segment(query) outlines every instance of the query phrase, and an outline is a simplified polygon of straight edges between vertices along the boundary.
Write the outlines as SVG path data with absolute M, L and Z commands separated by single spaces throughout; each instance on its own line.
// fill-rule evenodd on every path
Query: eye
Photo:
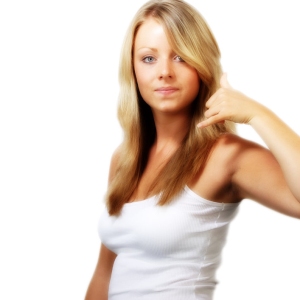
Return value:
M 149 63 L 153 63 L 155 60 L 155 58 L 151 56 L 147 56 L 142 59 L 144 61 L 142 62 Z
M 184 62 L 184 61 L 180 56 L 176 55 L 175 58 L 175 60 L 180 62 Z

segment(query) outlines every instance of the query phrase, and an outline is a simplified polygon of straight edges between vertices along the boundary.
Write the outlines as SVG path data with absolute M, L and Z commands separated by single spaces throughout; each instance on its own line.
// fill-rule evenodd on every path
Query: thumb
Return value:
M 220 84 L 222 88 L 233 89 L 229 83 L 228 82 L 227 77 L 227 73 L 223 73 L 220 80 Z

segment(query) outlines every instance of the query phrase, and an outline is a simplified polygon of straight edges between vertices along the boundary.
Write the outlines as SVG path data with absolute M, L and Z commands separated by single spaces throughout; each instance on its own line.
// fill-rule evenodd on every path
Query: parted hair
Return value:
M 117 161 L 116 172 L 109 186 L 106 197 L 109 215 L 120 215 L 123 206 L 130 198 L 137 187 L 146 165 L 149 151 L 155 140 L 156 134 L 155 125 L 151 109 L 142 98 L 138 89 L 133 64 L 133 50 L 135 37 L 141 25 L 149 18 L 153 18 L 163 26 L 165 33 L 174 52 L 178 55 L 188 64 L 197 70 L 201 83 L 198 95 L 192 104 L 192 110 L 189 129 L 180 146 L 161 170 L 148 191 L 149 195 L 159 195 L 159 205 L 167 204 L 182 191 L 186 184 L 194 178 L 204 166 L 209 153 L 214 143 L 222 133 L 234 132 L 234 126 L 232 122 L 218 123 L 199 130 L 195 125 L 204 119 L 205 106 L 206 102 L 219 87 L 219 83 L 222 72 L 220 61 L 220 51 L 217 43 L 209 27 L 203 17 L 193 6 L 182 0 L 150 0 L 139 9 L 133 19 L 127 31 L 121 53 L 119 71 L 119 78 L 120 90 L 118 108 L 118 118 L 124 134 L 120 153 Z

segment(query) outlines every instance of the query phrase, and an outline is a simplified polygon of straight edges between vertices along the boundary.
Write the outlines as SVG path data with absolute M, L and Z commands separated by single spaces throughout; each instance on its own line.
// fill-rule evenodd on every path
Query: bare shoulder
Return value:
M 262 174 L 261 170 L 263 169 L 265 174 L 265 169 L 277 164 L 277 163 L 270 151 L 263 146 L 234 134 L 224 134 L 215 142 L 207 162 L 206 173 L 210 175 L 210 180 L 214 179 L 216 181 L 215 186 L 219 183 L 222 191 L 227 187 L 226 191 L 230 194 L 223 193 L 227 196 L 229 195 L 229 199 L 222 199 L 222 201 L 235 202 L 250 197 L 249 188 L 245 186 L 245 183 L 254 175 L 257 179 L 259 174 Z
M 225 169 L 231 182 L 231 187 L 238 199 L 251 199 L 256 201 L 263 205 L 286 215 L 299 218 L 300 214 L 300 207 L 299 203 L 290 191 L 279 164 L 269 149 L 259 144 L 236 135 L 226 134 L 215 143 L 211 156 L 211 160 L 216 160 L 219 164 L 219 168 Z
M 246 139 L 234 134 L 224 134 L 217 140 L 213 148 L 212 155 L 214 160 L 218 161 L 218 164 L 230 171 L 232 177 L 231 182 L 239 184 L 240 175 L 241 176 L 245 177 L 244 174 L 250 173 L 254 174 L 262 171 L 278 169 L 278 164 L 276 160 L 270 150 L 263 146 L 255 142 Z
M 205 165 L 193 180 L 188 185 L 198 194 L 207 199 L 218 202 L 228 203 L 241 201 L 244 198 L 239 189 L 239 185 L 234 182 L 235 177 L 240 168 L 248 169 L 244 162 L 250 161 L 250 157 L 254 152 L 266 151 L 263 147 L 248 140 L 244 139 L 237 135 L 231 134 L 222 134 L 215 142 L 211 150 Z
M 270 156 L 270 151 L 261 145 L 252 141 L 243 138 L 235 134 L 223 134 L 216 142 L 213 147 L 211 155 L 214 159 L 218 160 L 218 163 L 225 164 L 229 164 L 228 167 L 231 166 L 231 169 L 238 168 L 240 164 L 243 160 L 248 159 L 252 156 L 259 155 L 266 156 L 264 155 Z
M 220 136 L 215 145 L 216 148 L 222 148 L 219 150 L 223 150 L 227 149 L 231 152 L 232 151 L 236 153 L 241 153 L 246 150 L 252 149 L 256 149 L 265 150 L 267 149 L 259 144 L 247 139 L 243 138 L 240 136 L 236 134 L 227 133 Z

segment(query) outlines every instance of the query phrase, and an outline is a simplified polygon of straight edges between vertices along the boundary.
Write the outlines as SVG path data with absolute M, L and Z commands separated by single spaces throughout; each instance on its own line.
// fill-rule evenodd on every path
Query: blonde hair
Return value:
M 121 53 L 119 74 L 120 90 L 118 113 L 119 120 L 124 132 L 124 139 L 122 145 L 122 149 L 117 165 L 116 173 L 107 192 L 107 202 L 108 210 L 111 215 L 119 215 L 124 203 L 128 202 L 138 184 L 147 162 L 147 156 L 156 136 L 155 125 L 150 107 L 144 102 L 138 90 L 133 67 L 133 47 L 136 34 L 140 26 L 150 17 L 155 18 L 164 28 L 170 44 L 174 51 L 178 55 L 188 64 L 197 70 L 201 83 L 198 97 L 194 100 L 193 105 L 190 127 L 180 147 L 166 164 L 152 184 L 149 193 L 160 194 L 159 205 L 168 204 L 175 196 L 181 192 L 186 184 L 195 177 L 204 166 L 209 153 L 216 139 L 222 134 L 228 132 L 234 132 L 234 125 L 227 121 L 223 124 L 216 124 L 200 130 L 196 128 L 196 124 L 204 118 L 205 104 L 212 94 L 218 89 L 220 77 L 222 73 L 220 62 L 220 52 L 216 41 L 210 29 L 201 15 L 194 7 L 181 0 L 151 0 L 144 4 L 137 12 L 130 25 L 126 35 Z

